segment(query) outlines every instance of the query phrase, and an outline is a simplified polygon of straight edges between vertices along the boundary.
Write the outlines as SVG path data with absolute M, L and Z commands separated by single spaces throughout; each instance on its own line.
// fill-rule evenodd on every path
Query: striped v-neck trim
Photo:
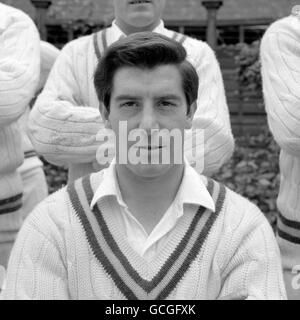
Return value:
M 73 208 L 81 223 L 85 232 L 88 242 L 95 256 L 107 274 L 113 281 L 117 287 L 127 299 L 157 299 L 161 300 L 167 298 L 176 287 L 187 271 L 190 265 L 198 255 L 209 233 L 223 206 L 226 191 L 224 186 L 217 183 L 212 180 L 208 180 L 207 188 L 213 199 L 216 204 L 216 209 L 215 213 L 211 213 L 207 208 L 200 207 L 195 215 L 189 221 L 187 217 L 183 216 L 182 223 L 177 225 L 178 230 L 173 231 L 173 236 L 166 244 L 162 250 L 164 254 L 163 257 L 158 254 L 156 262 L 154 258 L 153 264 L 159 267 L 156 269 L 151 267 L 152 262 L 149 263 L 135 252 L 112 224 L 109 218 L 110 215 L 102 212 L 99 207 L 99 203 L 92 212 L 89 205 L 93 196 L 93 191 L 90 180 L 90 176 L 86 176 L 72 184 L 68 185 L 68 191 Z
M 102 55 L 106 51 L 109 46 L 108 47 L 107 32 L 107 28 L 106 28 L 102 30 L 94 33 L 93 36 L 93 43 L 95 54 L 96 55 L 98 60 L 100 60 Z M 187 38 L 188 37 L 184 35 L 173 31 L 172 39 L 180 43 L 181 44 L 183 44 Z M 119 39 L 125 38 L 125 35 L 121 35 Z
M 107 35 L 107 30 L 106 28 L 102 30 L 94 33 L 93 36 L 93 42 L 94 50 L 98 60 L 100 60 L 102 55 L 106 50 L 108 48 Z
M 180 33 L 173 31 L 172 39 L 180 43 L 181 44 L 183 44 L 187 38 L 188 37 Z
M 0 200 L 0 215 L 4 215 L 10 213 L 16 212 L 18 210 L 22 207 L 22 199 L 23 195 L 21 192 L 20 194 L 4 199 Z

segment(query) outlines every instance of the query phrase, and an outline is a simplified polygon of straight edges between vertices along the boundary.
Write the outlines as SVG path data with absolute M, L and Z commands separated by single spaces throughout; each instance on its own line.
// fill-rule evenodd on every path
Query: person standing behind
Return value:
M 100 57 L 106 49 L 117 40 L 130 34 L 142 31 L 153 31 L 175 39 L 183 44 L 188 54 L 188 60 L 194 65 L 200 78 L 198 94 L 198 107 L 193 124 L 194 128 L 204 128 L 204 174 L 209 175 L 215 172 L 231 157 L 234 147 L 234 142 L 231 130 L 229 115 L 220 68 L 213 51 L 206 43 L 174 32 L 165 28 L 161 17 L 167 0 L 134 1 L 130 0 L 113 0 L 115 17 L 111 27 L 92 35 L 82 37 L 67 44 L 63 49 L 54 66 L 44 89 L 33 108 L 30 118 L 29 125 L 32 141 L 37 152 L 44 156 L 48 161 L 57 165 L 67 165 L 69 169 L 69 180 L 72 181 L 99 168 L 96 159 L 96 153 L 100 143 L 97 139 L 98 132 L 104 129 L 104 123 L 98 111 L 99 103 L 92 80 L 95 68 Z M 186 155 L 190 163 L 194 166 L 193 154 L 196 148 L 187 150 Z M 201 151 L 195 158 L 203 158 Z M 189 134 L 187 139 L 191 139 L 191 130 Z M 198 150 L 202 149 L 198 145 Z
M 25 14 L 19 10 L 0 3 L 0 151 L 0 260 L 0 265 L 6 267 L 11 248 L 14 242 L 15 237 L 22 223 L 22 194 L 23 192 L 22 181 L 17 169 L 22 163 L 24 158 L 21 142 L 20 130 L 18 124 L 18 119 L 25 111 L 26 107 L 33 96 L 38 82 L 40 69 L 40 41 L 38 32 L 32 20 Z
M 277 21 L 270 26 L 263 37 L 261 45 L 261 57 L 264 99 L 268 118 L 269 127 L 276 141 L 281 148 L 280 157 L 280 188 L 277 203 L 280 212 L 277 225 L 277 238 L 281 251 L 287 294 L 290 299 L 300 299 L 300 291 L 299 284 L 296 273 L 300 271 L 300 89 L 300 15 L 297 11 L 298 6 L 296 6 L 291 15 Z
M 22 145 L 24 153 L 24 162 L 18 169 L 22 179 L 23 187 L 23 219 L 25 219 L 38 203 L 48 196 L 48 188 L 42 162 L 34 149 L 27 133 L 28 125 L 28 120 L 30 112 L 30 106 L 28 105 L 25 112 L 19 120 L 19 124 L 22 134 Z M 40 74 L 39 83 L 36 90 L 36 96 L 39 94 L 44 86 L 50 71 L 60 51 L 50 43 L 41 40 L 40 45 L 41 53 Z

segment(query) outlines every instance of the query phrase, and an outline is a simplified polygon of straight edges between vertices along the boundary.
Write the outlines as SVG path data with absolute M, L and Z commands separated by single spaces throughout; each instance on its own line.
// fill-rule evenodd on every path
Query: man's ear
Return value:
M 192 124 L 195 112 L 196 112 L 197 107 L 197 103 L 196 101 L 194 102 L 190 105 L 189 111 L 186 116 L 186 125 L 185 129 L 190 129 L 192 128 Z
M 106 130 L 107 129 L 111 129 L 111 125 L 109 119 L 109 113 L 106 107 L 104 105 L 100 107 L 100 110 L 102 118 L 104 122 Z

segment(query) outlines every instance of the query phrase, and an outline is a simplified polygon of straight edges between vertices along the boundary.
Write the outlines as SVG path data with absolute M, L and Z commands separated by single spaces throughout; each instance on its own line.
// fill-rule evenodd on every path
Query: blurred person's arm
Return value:
M 18 10 L 11 10 L 7 11 L 9 7 L 1 5 L 0 12 L 0 126 L 7 125 L 16 120 L 24 113 L 26 107 L 34 95 L 37 86 L 40 73 L 40 50 L 39 43 L 40 41 L 38 32 L 32 20 L 25 14 Z
M 281 265 L 280 252 L 272 229 L 269 223 L 257 207 L 252 204 L 248 207 L 245 203 L 245 207 L 240 209 L 244 212 L 242 219 L 237 215 L 231 214 L 231 224 L 224 222 L 224 230 L 225 238 L 218 253 L 217 263 L 220 267 L 222 280 L 222 287 L 218 299 L 223 300 L 285 300 L 286 296 Z
M 265 104 L 270 129 L 276 141 L 281 148 L 280 161 L 280 165 L 281 181 L 277 203 L 280 214 L 277 220 L 277 239 L 280 247 L 282 258 L 285 282 L 286 287 L 289 299 L 300 299 L 300 287 L 296 281 L 299 276 L 300 266 L 300 221 L 299 202 L 300 180 L 299 174 L 300 164 L 300 92 L 299 88 L 300 82 L 300 17 L 291 15 L 273 23 L 266 32 L 261 43 L 261 55 L 263 88 Z
M 194 47 L 191 51 L 201 53 L 191 57 L 192 61 L 196 68 L 199 78 L 199 85 L 197 105 L 197 109 L 194 117 L 193 124 L 193 129 L 205 129 L 204 140 L 204 169 L 203 174 L 207 175 L 211 175 L 220 169 L 223 164 L 230 159 L 234 150 L 234 139 L 232 134 L 228 108 L 226 100 L 222 76 L 219 64 L 213 51 L 206 43 L 202 43 L 200 48 L 199 43 L 195 43 Z M 186 156 L 192 165 L 195 164 L 191 160 L 191 152 L 195 153 L 197 159 L 197 153 L 201 157 L 201 149 L 193 150 L 186 150 Z M 191 131 L 187 131 L 186 138 L 186 142 L 191 138 Z M 200 140 L 200 145 L 195 146 L 199 148 L 203 147 Z
M 98 108 L 87 106 L 82 102 L 82 95 L 89 93 L 81 91 L 86 90 L 83 84 L 90 82 L 89 85 L 93 85 L 93 78 L 89 79 L 87 71 L 79 70 L 78 60 L 83 60 L 86 58 L 75 52 L 72 44 L 68 44 L 63 48 L 54 65 L 51 71 L 45 86 L 42 92 L 39 96 L 31 112 L 29 124 L 31 139 L 37 152 L 44 156 L 50 162 L 60 165 L 68 165 L 71 163 L 92 163 L 96 157 L 96 153 L 99 143 L 96 139 L 96 135 L 104 125 Z M 80 73 L 81 79 L 77 78 Z
M 7 270 L 4 289 L 0 297 L 5 300 L 62 300 L 69 299 L 67 266 L 68 267 L 65 244 L 61 234 L 60 225 L 60 221 L 55 220 L 51 217 L 54 210 L 61 210 L 62 217 L 66 215 L 66 207 L 60 199 L 53 200 L 49 197 L 35 208 L 26 220 L 18 234 L 17 238 L 11 253 Z
M 282 149 L 300 158 L 300 89 L 299 91 L 300 80 L 300 18 L 291 16 L 273 24 L 265 34 L 261 43 L 261 57 L 264 99 L 270 128 L 275 139 Z
M 42 90 L 45 85 L 51 69 L 60 53 L 60 50 L 50 43 L 45 41 L 40 41 L 41 57 L 41 69 L 39 83 L 36 91 L 39 92 Z

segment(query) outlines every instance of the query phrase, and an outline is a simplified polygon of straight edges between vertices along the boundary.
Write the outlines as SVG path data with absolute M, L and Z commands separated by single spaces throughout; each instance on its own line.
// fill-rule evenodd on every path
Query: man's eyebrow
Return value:
M 156 99 L 159 100 L 181 100 L 181 96 L 174 94 L 165 94 L 161 96 L 157 96 Z
M 131 94 L 121 94 L 115 97 L 116 102 L 117 101 L 130 100 L 136 100 L 144 98 L 137 95 Z M 154 98 L 157 100 L 181 100 L 181 96 L 174 94 L 161 94 L 163 95 L 158 95 Z
M 116 96 L 115 100 L 119 101 L 124 100 L 134 100 L 139 99 L 139 97 L 135 95 L 127 94 L 123 94 Z

